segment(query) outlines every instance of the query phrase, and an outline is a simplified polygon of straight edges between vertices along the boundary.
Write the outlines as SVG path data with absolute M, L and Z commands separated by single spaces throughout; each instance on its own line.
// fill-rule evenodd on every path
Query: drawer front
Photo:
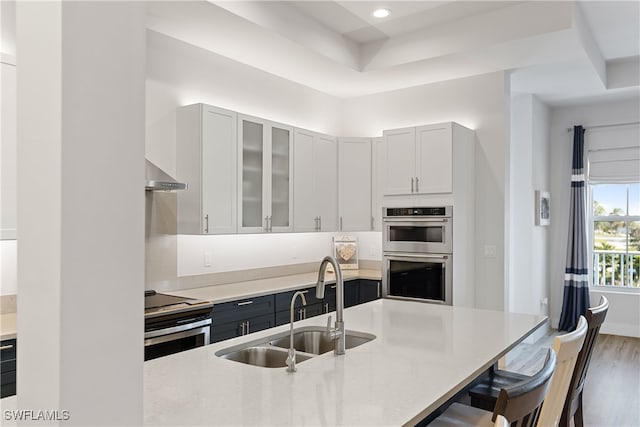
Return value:
M 290 310 L 291 300 L 296 291 L 289 291 L 287 292 L 279 293 L 275 295 L 275 311 L 279 312 L 287 310 Z M 311 288 L 302 289 L 305 294 L 306 304 L 307 306 L 322 302 L 323 301 L 316 298 L 316 288 L 315 287 Z M 298 308 L 303 307 L 302 298 L 298 297 L 296 300 L 294 308 Z
M 269 314 L 273 316 L 274 310 L 274 295 L 261 296 L 263 297 L 250 298 L 214 305 L 212 313 L 212 323 L 219 324 L 224 324 L 244 320 L 250 318 Z
M 17 339 L 12 339 L 10 340 L 6 340 L 0 341 L 0 361 L 5 361 L 9 360 L 16 359 L 17 349 Z

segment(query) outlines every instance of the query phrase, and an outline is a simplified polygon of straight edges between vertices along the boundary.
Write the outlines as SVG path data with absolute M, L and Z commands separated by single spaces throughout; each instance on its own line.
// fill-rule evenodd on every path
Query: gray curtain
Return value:
M 588 259 L 586 225 L 586 209 L 585 178 L 583 165 L 584 141 L 584 128 L 580 126 L 574 126 L 574 134 L 569 223 L 569 230 L 565 273 L 563 305 L 558 329 L 562 331 L 572 331 L 576 328 L 580 315 L 586 315 L 589 304 Z

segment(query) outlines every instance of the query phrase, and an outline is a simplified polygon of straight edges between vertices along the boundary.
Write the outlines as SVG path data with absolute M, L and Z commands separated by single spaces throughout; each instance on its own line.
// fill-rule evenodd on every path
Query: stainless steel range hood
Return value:
M 150 161 L 146 159 L 146 174 L 145 191 L 169 191 L 182 190 L 187 188 L 186 184 L 179 182 L 166 173 Z

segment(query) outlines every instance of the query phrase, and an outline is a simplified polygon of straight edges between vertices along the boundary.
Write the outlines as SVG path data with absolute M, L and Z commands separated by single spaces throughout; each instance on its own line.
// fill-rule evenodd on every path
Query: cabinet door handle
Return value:
M 340 216 L 339 221 L 339 230 L 342 231 L 343 227 L 343 220 L 342 216 Z
M 248 319 L 246 322 L 246 334 L 249 334 L 250 332 L 250 323 Z
M 270 214 L 268 221 L 268 227 L 269 227 L 268 231 L 271 232 L 272 230 L 272 217 Z
M 416 193 L 420 192 L 419 191 L 419 178 L 417 177 L 415 178 L 416 182 Z
M 373 230 L 374 230 L 375 226 L 375 220 L 373 216 L 371 218 L 371 222 L 370 229 Z
M 411 192 L 414 193 L 414 177 L 411 177 Z
M 381 282 L 378 281 L 377 284 L 377 298 L 380 298 L 381 296 Z
M 0 351 L 9 350 L 14 348 L 14 345 L 5 345 L 0 347 Z
M 205 222 L 204 233 L 207 234 L 209 233 L 209 214 L 205 215 L 204 220 Z
M 318 225 L 318 216 L 317 216 L 315 217 L 314 218 L 314 231 L 318 231 L 319 226 Z
M 321 223 L 322 219 L 321 216 L 318 216 L 319 224 L 318 231 L 321 231 L 322 229 L 322 221 Z
M 246 301 L 239 303 L 237 303 L 237 306 L 241 306 L 248 305 L 253 303 L 253 300 L 248 300 L 250 301 Z
M 326 313 L 324 314 L 329 313 L 329 305 L 330 304 L 326 303 L 324 305 L 324 313 Z
M 245 322 L 242 322 L 240 326 L 241 326 L 241 336 L 244 336 L 245 334 Z
M 265 221 L 264 230 L 268 232 L 269 230 L 269 216 L 265 216 L 264 221 Z

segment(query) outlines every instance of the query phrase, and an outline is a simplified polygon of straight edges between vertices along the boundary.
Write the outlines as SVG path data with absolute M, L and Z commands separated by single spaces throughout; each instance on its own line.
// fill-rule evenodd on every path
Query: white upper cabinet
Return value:
M 223 234 L 236 232 L 237 180 L 237 116 L 235 112 L 203 104 L 195 104 L 177 109 L 177 152 L 176 156 L 177 178 L 188 185 L 187 189 L 178 192 L 178 234 Z
M 384 148 L 385 154 L 383 195 L 410 194 L 414 192 L 415 178 L 415 156 L 416 152 L 415 135 L 415 128 L 400 129 L 384 131 L 385 146 Z
M 435 125 L 421 126 L 416 129 L 416 162 L 415 169 L 416 175 L 415 188 L 415 192 L 421 194 L 448 193 L 452 193 L 452 146 L 453 142 L 452 135 L 452 123 L 448 123 L 440 125 Z
M 473 132 L 461 126 L 451 122 L 447 123 L 384 131 L 385 146 L 384 185 L 384 195 L 400 195 L 450 193 L 453 191 L 453 145 L 455 145 L 453 128 L 456 127 Z
M 238 231 L 248 233 L 287 231 L 292 231 L 292 205 L 293 183 L 291 178 L 293 171 L 293 148 L 292 141 L 293 131 L 292 127 L 256 117 L 238 115 L 238 180 L 240 184 L 238 190 Z
M 294 132 L 294 172 L 293 176 L 294 188 L 294 231 L 336 231 L 338 226 L 338 151 L 336 138 L 307 130 L 296 128 Z
M 383 186 L 384 178 L 383 174 L 384 170 L 385 153 L 384 148 L 385 146 L 383 137 L 372 138 L 372 170 L 371 185 L 372 193 L 371 210 L 373 221 L 373 231 L 382 231 L 382 218 L 383 196 Z
M 339 138 L 339 172 L 338 176 L 339 188 L 339 231 L 368 231 L 373 229 L 372 204 L 372 138 Z

